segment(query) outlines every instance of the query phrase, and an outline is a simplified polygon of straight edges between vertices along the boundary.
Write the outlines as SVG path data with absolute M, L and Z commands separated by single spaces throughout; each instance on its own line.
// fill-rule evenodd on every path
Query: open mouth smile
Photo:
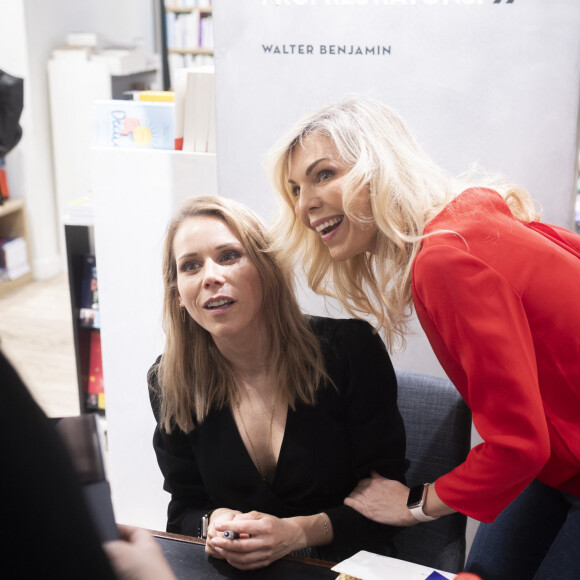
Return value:
M 222 298 L 224 299 L 219 299 L 210 301 L 204 305 L 204 308 L 210 310 L 219 308 L 233 304 L 234 300 Z
M 345 216 L 338 216 L 340 217 L 335 217 L 328 220 L 320 224 L 315 227 L 315 231 L 323 236 L 327 235 L 338 227 L 343 220 Z

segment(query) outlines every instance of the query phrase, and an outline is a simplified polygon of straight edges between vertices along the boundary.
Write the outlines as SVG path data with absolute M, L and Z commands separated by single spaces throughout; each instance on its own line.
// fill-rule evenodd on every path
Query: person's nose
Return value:
M 204 269 L 203 286 L 206 288 L 213 286 L 222 286 L 225 282 L 223 268 L 219 263 L 217 263 L 210 259 L 208 259 L 204 265 Z
M 315 210 L 320 208 L 322 204 L 320 199 L 311 187 L 302 187 L 296 208 L 296 211 L 298 215 L 306 225 L 309 225 L 310 219 L 310 213 Z

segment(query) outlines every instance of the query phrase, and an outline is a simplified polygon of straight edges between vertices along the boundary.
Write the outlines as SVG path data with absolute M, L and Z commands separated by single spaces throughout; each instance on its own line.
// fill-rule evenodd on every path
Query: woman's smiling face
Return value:
M 327 246 L 333 260 L 344 260 L 374 249 L 377 230 L 375 224 L 362 224 L 352 221 L 345 215 L 343 207 L 343 195 L 345 179 L 350 169 L 344 161 L 340 158 L 336 149 L 328 137 L 314 133 L 305 137 L 301 145 L 297 145 L 292 152 L 289 161 L 289 183 L 295 202 L 295 211 L 298 218 L 310 229 L 316 231 Z M 371 216 L 370 199 L 367 187 L 358 193 L 353 209 L 356 214 L 367 218 Z

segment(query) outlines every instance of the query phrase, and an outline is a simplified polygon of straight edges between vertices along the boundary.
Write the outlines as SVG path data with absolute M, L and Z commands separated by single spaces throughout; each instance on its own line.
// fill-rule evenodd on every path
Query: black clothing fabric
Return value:
M 372 522 L 342 502 L 362 478 L 368 477 L 373 470 L 384 476 L 402 481 L 406 470 L 404 425 L 397 406 L 397 390 L 395 373 L 383 342 L 365 321 L 310 317 L 310 324 L 320 342 L 328 374 L 336 386 L 321 386 L 318 390 L 318 401 L 314 407 L 298 403 L 295 411 L 288 409 L 286 427 L 274 478 L 270 484 L 262 479 L 243 443 L 229 407 L 211 411 L 203 423 L 187 434 L 176 428 L 170 435 L 157 426 L 153 442 L 159 465 L 165 478 L 164 489 L 170 493 L 167 531 L 197 536 L 200 516 L 211 508 L 225 507 L 245 512 L 256 510 L 281 518 L 325 512 L 333 523 L 334 543 L 317 549 L 317 556 L 339 561 L 363 549 L 393 555 L 390 540 L 397 529 Z M 155 418 L 159 419 L 159 390 L 156 371 L 159 358 L 149 372 L 150 395 Z
M 5 157 L 19 142 L 22 136 L 22 128 L 19 122 L 24 104 L 24 83 L 23 79 L 13 76 L 0 69 L 0 158 Z
M 33 399 L 13 367 L 0 351 L 0 438 L 2 442 L 1 517 L 0 567 L 3 578 L 20 579 L 40 578 L 66 580 L 70 579 L 105 580 L 116 577 L 102 548 L 83 497 L 80 485 L 70 459 L 53 425 Z

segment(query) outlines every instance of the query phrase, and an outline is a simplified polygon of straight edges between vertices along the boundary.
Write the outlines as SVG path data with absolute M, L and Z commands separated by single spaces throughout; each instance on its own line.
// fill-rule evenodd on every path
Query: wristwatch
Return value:
M 430 484 L 427 483 L 414 486 L 410 489 L 407 501 L 407 506 L 414 518 L 419 521 L 424 522 L 432 521 L 438 519 L 438 516 L 430 516 L 424 513 L 423 509 L 426 499 L 427 489 Z
M 207 539 L 207 535 L 209 526 L 210 518 L 214 510 L 210 510 L 210 511 L 206 513 L 201 516 L 200 523 L 198 531 L 198 537 L 202 539 Z

